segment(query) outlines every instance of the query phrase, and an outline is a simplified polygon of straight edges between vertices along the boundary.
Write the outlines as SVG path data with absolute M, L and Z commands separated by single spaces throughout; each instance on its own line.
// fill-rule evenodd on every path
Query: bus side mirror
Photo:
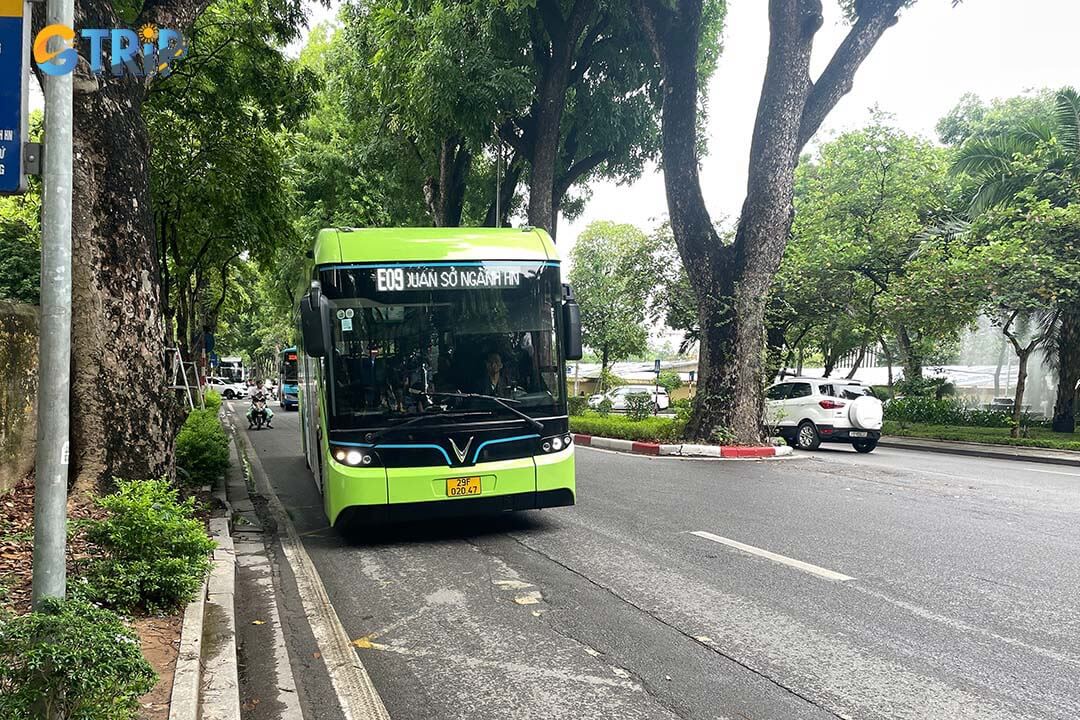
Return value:
M 568 285 L 563 285 L 563 293 L 564 297 L 563 308 L 564 356 L 566 360 L 580 360 L 582 356 L 582 335 L 580 315 L 580 308 L 573 296 L 572 288 Z
M 326 319 L 328 303 L 318 286 L 313 286 L 300 300 L 300 322 L 305 354 L 313 357 L 326 357 L 328 350 Z

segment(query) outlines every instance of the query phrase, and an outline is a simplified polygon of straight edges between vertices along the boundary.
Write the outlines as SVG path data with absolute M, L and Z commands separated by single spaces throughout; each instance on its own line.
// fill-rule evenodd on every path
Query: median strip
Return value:
M 791 455 L 793 449 L 788 446 L 724 446 L 683 443 L 677 444 L 655 443 L 594 436 L 580 433 L 574 435 L 575 445 L 644 455 L 661 456 L 737 459 L 764 459 Z

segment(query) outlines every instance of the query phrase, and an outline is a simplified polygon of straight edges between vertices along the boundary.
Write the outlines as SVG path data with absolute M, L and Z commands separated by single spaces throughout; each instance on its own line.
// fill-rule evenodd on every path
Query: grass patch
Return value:
M 1028 437 L 1010 438 L 1008 428 L 968 427 L 914 423 L 903 423 L 896 421 L 885 421 L 883 425 L 883 434 L 887 435 L 1015 446 L 1080 451 L 1080 433 L 1056 433 L 1046 428 L 1034 427 L 1027 429 Z
M 650 417 L 643 420 L 632 420 L 624 416 L 611 415 L 606 417 L 591 412 L 578 416 L 570 416 L 569 421 L 571 432 L 604 437 L 646 442 L 676 442 L 681 438 L 685 425 L 685 421 L 675 418 Z

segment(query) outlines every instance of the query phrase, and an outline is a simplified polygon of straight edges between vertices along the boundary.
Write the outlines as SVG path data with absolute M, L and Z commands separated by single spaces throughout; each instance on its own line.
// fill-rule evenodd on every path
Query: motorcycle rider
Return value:
M 251 398 L 251 404 L 246 414 L 246 418 L 249 423 L 249 429 L 253 429 L 254 421 L 253 423 L 256 402 L 262 402 L 263 406 L 263 410 L 266 414 L 266 427 L 272 429 L 272 425 L 273 413 L 267 401 L 267 397 L 264 391 L 261 387 L 256 387 L 254 393 Z

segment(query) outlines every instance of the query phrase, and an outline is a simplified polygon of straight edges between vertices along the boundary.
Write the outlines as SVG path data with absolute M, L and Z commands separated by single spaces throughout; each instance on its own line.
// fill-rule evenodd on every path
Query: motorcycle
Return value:
M 262 429 L 263 425 L 268 425 L 269 419 L 265 399 L 257 398 L 252 401 L 252 407 L 249 422 L 249 428 L 257 430 Z

